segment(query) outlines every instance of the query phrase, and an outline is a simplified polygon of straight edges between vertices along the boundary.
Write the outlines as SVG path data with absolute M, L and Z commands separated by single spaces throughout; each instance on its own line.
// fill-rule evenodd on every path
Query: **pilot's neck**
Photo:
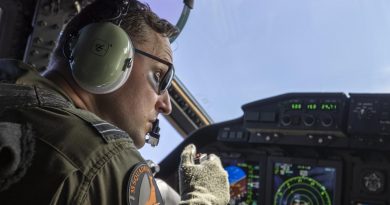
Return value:
M 94 112 L 95 104 L 94 95 L 87 92 L 83 90 L 76 84 L 71 76 L 68 72 L 59 70 L 51 70 L 43 74 L 43 76 L 51 81 L 61 88 L 71 99 L 76 107 L 93 112 Z

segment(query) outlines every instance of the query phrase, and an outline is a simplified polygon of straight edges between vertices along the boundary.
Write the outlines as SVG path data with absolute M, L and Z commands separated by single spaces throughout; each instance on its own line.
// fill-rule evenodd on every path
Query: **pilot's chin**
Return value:
M 129 134 L 133 141 L 136 148 L 138 149 L 142 148 L 145 144 L 146 143 L 145 139 L 146 133 L 144 132 L 139 132 L 137 133 L 133 133 L 133 134 L 132 136 L 129 132 Z
M 137 149 L 141 149 L 145 144 L 145 139 L 137 141 L 134 141 L 135 146 Z

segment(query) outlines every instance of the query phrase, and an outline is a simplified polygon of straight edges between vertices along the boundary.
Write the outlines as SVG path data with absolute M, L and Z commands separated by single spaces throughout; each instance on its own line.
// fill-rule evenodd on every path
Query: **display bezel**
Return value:
M 341 190 L 342 168 L 342 161 L 324 160 L 320 160 L 304 158 L 279 157 L 269 157 L 267 164 L 267 179 L 266 200 L 267 204 L 273 204 L 274 194 L 273 185 L 274 187 L 274 176 L 273 172 L 275 163 L 288 163 L 296 165 L 316 166 L 325 167 L 330 167 L 335 168 L 336 178 L 334 190 L 333 205 L 340 205 L 341 199 L 341 194 L 340 196 Z

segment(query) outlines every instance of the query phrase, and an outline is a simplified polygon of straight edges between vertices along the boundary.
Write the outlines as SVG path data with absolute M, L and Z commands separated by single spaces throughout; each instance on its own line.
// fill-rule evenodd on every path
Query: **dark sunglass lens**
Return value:
M 167 73 L 166 73 L 161 81 L 159 88 L 159 93 L 161 94 L 165 92 L 165 90 L 167 90 L 170 86 L 172 82 L 174 75 L 174 70 L 173 65 L 172 67 L 168 69 Z

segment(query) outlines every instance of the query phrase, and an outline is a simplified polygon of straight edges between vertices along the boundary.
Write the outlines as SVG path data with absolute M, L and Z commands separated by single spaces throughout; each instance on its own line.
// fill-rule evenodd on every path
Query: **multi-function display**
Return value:
M 335 167 L 313 165 L 297 164 L 281 162 L 273 162 L 273 205 L 332 205 L 335 197 L 336 177 L 337 172 Z
M 229 203 L 231 205 L 253 205 L 257 204 L 260 192 L 260 167 L 258 162 L 245 161 L 236 159 L 234 160 L 223 160 L 224 167 L 227 172 L 230 186 L 230 191 L 231 199 Z

